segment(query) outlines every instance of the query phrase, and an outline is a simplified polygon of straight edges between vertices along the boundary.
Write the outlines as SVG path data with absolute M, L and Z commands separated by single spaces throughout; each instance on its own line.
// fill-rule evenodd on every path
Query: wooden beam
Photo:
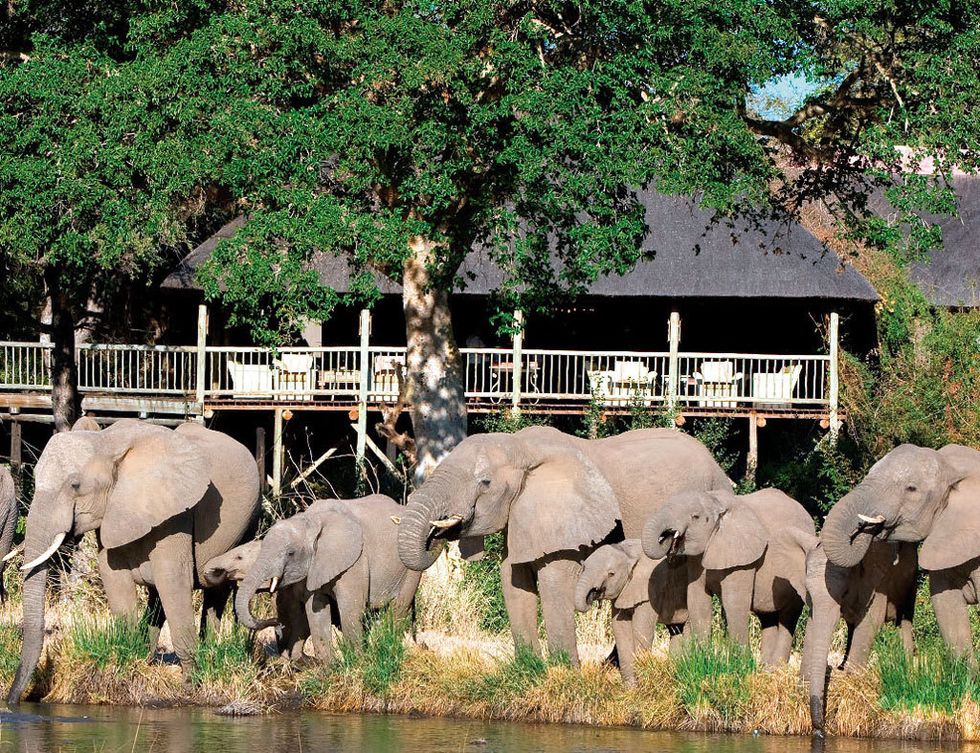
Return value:
M 401 475 L 397 468 L 378 446 L 370 437 L 365 437 L 367 449 L 370 449 L 393 475 L 397 476 Z
M 203 414 L 203 408 L 205 396 L 206 374 L 206 341 L 208 322 L 207 304 L 200 303 L 198 307 L 196 365 L 196 386 L 195 394 L 198 411 Z
M 754 485 L 758 466 L 758 432 L 759 420 L 755 414 L 751 414 L 748 420 L 749 424 L 748 448 L 745 478 L 746 482 Z
M 260 480 L 260 492 L 264 492 L 267 488 L 266 457 L 266 432 L 264 427 L 257 427 L 256 432 L 256 439 L 255 458 Z
M 299 474 L 299 476 L 290 483 L 290 489 L 295 488 L 317 469 L 320 465 L 335 454 L 338 448 L 334 447 L 329 449 L 318 458 L 308 467 Z
M 20 467 L 22 463 L 22 427 L 20 421 L 15 420 L 11 422 L 10 455 L 10 464 L 12 469 L 16 469 Z
M 360 335 L 359 364 L 358 411 L 356 429 L 357 433 L 356 452 L 356 461 L 359 469 L 363 465 L 365 454 L 365 445 L 367 437 L 367 406 L 369 382 L 369 370 L 372 364 L 372 360 L 369 348 L 371 321 L 370 310 L 362 309 L 360 313 L 359 331 Z
M 280 496 L 282 489 L 283 453 L 283 409 L 275 409 L 274 415 L 273 458 L 272 481 L 272 495 L 276 497 Z
M 836 443 L 841 426 L 841 422 L 839 414 L 839 316 L 838 312 L 832 312 L 830 316 L 829 335 L 829 356 L 830 360 L 829 367 L 829 423 L 830 439 L 832 443 Z

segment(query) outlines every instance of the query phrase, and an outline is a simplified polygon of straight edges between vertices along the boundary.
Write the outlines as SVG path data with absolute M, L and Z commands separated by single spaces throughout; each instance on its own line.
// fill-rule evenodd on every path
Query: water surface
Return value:
M 811 753 L 811 741 L 803 738 L 651 732 L 628 729 L 600 729 L 570 725 L 523 724 L 375 715 L 335 715 L 316 712 L 300 712 L 241 718 L 223 717 L 204 709 L 131 709 L 103 706 L 67 706 L 23 704 L 15 714 L 0 711 L 0 751 L 113 753 L 135 751 L 157 751 L 161 753 L 264 753 L 314 751 L 318 753 L 662 753 Z M 829 739 L 824 753 L 954 753 L 961 751 L 980 753 L 980 746 L 914 742 Z

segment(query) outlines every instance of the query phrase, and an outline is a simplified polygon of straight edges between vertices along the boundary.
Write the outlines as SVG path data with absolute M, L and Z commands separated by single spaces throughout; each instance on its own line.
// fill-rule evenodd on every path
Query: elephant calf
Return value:
M 665 624 L 671 635 L 671 650 L 677 646 L 683 624 L 687 619 L 684 590 L 673 585 L 681 582 L 672 571 L 674 564 L 664 559 L 654 561 L 644 556 L 640 539 L 630 539 L 623 542 L 600 546 L 583 562 L 583 571 L 576 586 L 575 607 L 580 612 L 586 612 L 596 600 L 604 599 L 612 602 L 612 626 L 622 676 L 627 685 L 635 684 L 634 662 L 636 653 L 650 648 L 657 622 Z
M 766 489 L 748 495 L 736 496 L 730 491 L 686 492 L 673 496 L 647 523 L 642 540 L 644 552 L 651 558 L 686 558 L 689 574 L 687 600 L 689 633 L 702 639 L 710 634 L 712 615 L 710 596 L 717 595 L 721 600 L 729 636 L 743 645 L 748 645 L 748 625 L 750 613 L 756 613 L 762 625 L 761 653 L 764 664 L 784 663 L 788 660 L 792 645 L 792 638 L 805 601 L 805 554 L 815 543 L 815 525 L 802 506 L 781 491 Z
M 307 510 L 272 525 L 264 537 L 255 563 L 241 583 L 235 602 L 236 612 L 242 624 L 253 629 L 261 625 L 250 612 L 250 600 L 262 584 L 269 583 L 269 590 L 275 594 L 278 586 L 298 586 L 303 589 L 305 608 L 316 656 L 325 663 L 332 657 L 331 627 L 338 622 L 345 640 L 359 643 L 362 636 L 362 622 L 365 611 L 391 605 L 396 618 L 407 616 L 412 608 L 421 573 L 409 570 L 400 561 L 397 550 L 398 518 L 404 508 L 385 495 L 371 495 L 357 500 L 317 500 Z
M 276 609 L 278 621 L 281 627 L 278 632 L 277 643 L 280 655 L 295 662 L 303 658 L 306 639 L 311 635 L 305 611 L 305 600 L 306 596 L 304 584 L 297 583 L 278 588 L 275 594 Z M 207 562 L 205 566 L 205 579 L 209 586 L 219 586 L 229 583 L 241 583 L 254 567 L 261 548 L 261 541 L 253 540 Z M 269 590 L 272 581 L 262 584 L 258 590 Z

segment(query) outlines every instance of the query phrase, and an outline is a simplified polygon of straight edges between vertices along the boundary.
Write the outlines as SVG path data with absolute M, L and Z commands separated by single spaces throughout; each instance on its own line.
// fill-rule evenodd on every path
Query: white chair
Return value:
M 274 362 L 278 369 L 278 397 L 308 401 L 312 400 L 314 356 L 310 354 L 302 353 L 286 353 Z
M 381 355 L 374 358 L 373 366 L 372 395 L 379 397 L 397 398 L 399 394 L 399 375 L 404 369 L 404 358 L 397 356 Z
M 776 407 L 783 408 L 790 407 L 792 398 L 802 370 L 801 364 L 787 366 L 775 372 L 767 373 L 756 373 L 752 375 L 752 395 L 756 407 Z
M 588 372 L 591 389 L 596 398 L 604 404 L 622 404 L 637 399 L 647 404 L 653 401 L 657 376 L 656 372 L 648 370 L 645 364 L 640 361 L 616 360 L 612 370 L 596 370 Z
M 694 372 L 694 377 L 697 385 L 698 405 L 702 407 L 734 407 L 738 401 L 740 394 L 740 388 L 743 372 L 735 372 L 735 367 L 733 361 L 706 361 L 701 364 L 700 370 Z
M 231 397 L 238 398 L 247 398 L 270 397 L 273 391 L 274 377 L 274 371 L 267 364 L 250 364 L 242 363 L 232 360 L 227 360 L 227 366 L 234 393 Z

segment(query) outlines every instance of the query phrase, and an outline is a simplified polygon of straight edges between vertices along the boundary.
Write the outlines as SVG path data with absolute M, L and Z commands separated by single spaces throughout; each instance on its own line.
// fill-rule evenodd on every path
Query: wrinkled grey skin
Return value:
M 976 586 L 980 581 L 980 452 L 960 445 L 948 445 L 937 451 L 912 445 L 901 445 L 887 454 L 873 466 L 864 480 L 834 506 L 827 518 L 821 536 L 828 560 L 845 567 L 860 561 L 872 541 L 923 543 L 918 563 L 930 573 L 932 600 L 941 632 L 953 653 L 975 662 L 968 616 L 968 605 L 978 603 Z
M 681 630 L 686 619 L 685 589 L 676 587 L 680 580 L 674 577 L 666 560 L 652 560 L 644 556 L 639 539 L 629 539 L 623 542 L 600 546 L 585 559 L 575 590 L 575 609 L 580 612 L 587 612 L 596 601 L 607 600 L 612 603 L 612 626 L 621 674 L 625 683 L 631 686 L 635 684 L 635 658 L 637 653 L 650 649 L 657 622 L 665 624 L 671 636 L 670 648 L 675 653 L 680 643 Z
M 574 595 L 583 560 L 599 544 L 639 537 L 644 523 L 675 491 L 731 488 L 731 483 L 705 447 L 693 437 L 672 429 L 639 429 L 608 438 L 587 440 L 546 427 L 532 427 L 513 434 L 484 434 L 467 437 L 447 456 L 427 480 L 411 496 L 402 516 L 398 542 L 400 560 L 413 570 L 424 570 L 435 561 L 445 540 L 459 539 L 464 556 L 478 555 L 485 535 L 505 531 L 505 554 L 501 567 L 502 588 L 515 644 L 523 644 L 539 655 L 538 618 L 539 595 L 550 652 L 564 652 L 575 666 L 578 662 L 574 615 Z
M 400 620 L 411 613 L 421 573 L 406 569 L 397 555 L 397 518 L 404 508 L 384 495 L 371 495 L 357 500 L 317 500 L 305 511 L 273 525 L 263 539 L 255 563 L 241 583 L 234 602 L 239 622 L 252 629 L 261 626 L 250 611 L 250 601 L 260 586 L 277 579 L 277 586 L 301 588 L 315 654 L 321 662 L 328 663 L 333 655 L 331 626 L 338 623 L 345 639 L 359 645 L 362 638 L 362 621 L 366 611 L 391 605 L 394 616 Z
M 840 619 L 844 619 L 848 633 L 847 646 L 842 666 L 849 670 L 862 667 L 867 664 L 876 635 L 886 621 L 894 623 L 900 630 L 906 652 L 911 655 L 913 648 L 912 626 L 916 591 L 917 557 L 915 544 L 872 543 L 861 561 L 851 568 L 843 568 L 828 561 L 823 544 L 815 541 L 806 559 L 806 584 L 811 615 L 805 632 L 801 671 L 808 688 L 811 719 L 814 734 L 822 737 L 824 732 L 826 689 L 829 677 L 828 660 L 833 634 Z
M 19 702 L 40 656 L 44 634 L 44 606 L 48 561 L 58 541 L 96 529 L 99 541 L 98 566 L 110 609 L 116 616 L 136 616 L 139 610 L 138 585 L 150 588 L 153 647 L 164 615 L 169 623 L 174 647 L 187 678 L 191 672 L 196 639 L 192 589 L 203 586 L 203 563 L 237 545 L 259 512 L 258 472 L 251 452 L 232 438 L 190 422 L 172 430 L 127 418 L 102 431 L 81 430 L 56 434 L 49 440 L 35 468 L 35 489 L 25 531 L 23 606 L 23 644 L 20 663 L 7 699 L 10 704 Z M 217 595 L 205 590 L 205 609 L 215 610 L 227 597 L 227 591 Z
M 297 662 L 303 658 L 306 639 L 311 635 L 305 609 L 306 591 L 302 582 L 278 588 L 274 596 L 279 630 L 277 630 L 277 646 L 282 657 Z M 224 554 L 210 560 L 205 565 L 205 579 L 209 586 L 220 586 L 230 583 L 238 584 L 245 579 L 254 566 L 261 548 L 261 540 L 254 540 L 236 547 Z M 268 591 L 270 586 L 268 582 L 259 586 L 258 591 Z
M 15 484 L 10 469 L 0 465 L 0 558 L 5 558 L 12 550 L 18 514 L 18 509 Z M 0 602 L 5 600 L 4 574 L 8 563 L 0 560 Z
M 685 560 L 692 569 L 689 581 L 692 589 L 703 588 L 709 596 L 718 596 L 722 604 L 728 635 L 743 645 L 748 645 L 750 613 L 757 615 L 762 625 L 761 653 L 763 663 L 769 665 L 784 663 L 789 659 L 793 636 L 805 599 L 805 556 L 816 535 L 813 521 L 802 506 L 781 491 L 766 489 L 737 497 L 730 490 L 707 492 L 683 492 L 673 496 L 645 525 L 642 542 L 648 557 Z M 710 610 L 689 610 L 688 628 L 691 635 L 703 640 L 710 636 L 712 617 Z M 704 603 L 702 594 L 695 597 L 688 591 L 688 603 Z

